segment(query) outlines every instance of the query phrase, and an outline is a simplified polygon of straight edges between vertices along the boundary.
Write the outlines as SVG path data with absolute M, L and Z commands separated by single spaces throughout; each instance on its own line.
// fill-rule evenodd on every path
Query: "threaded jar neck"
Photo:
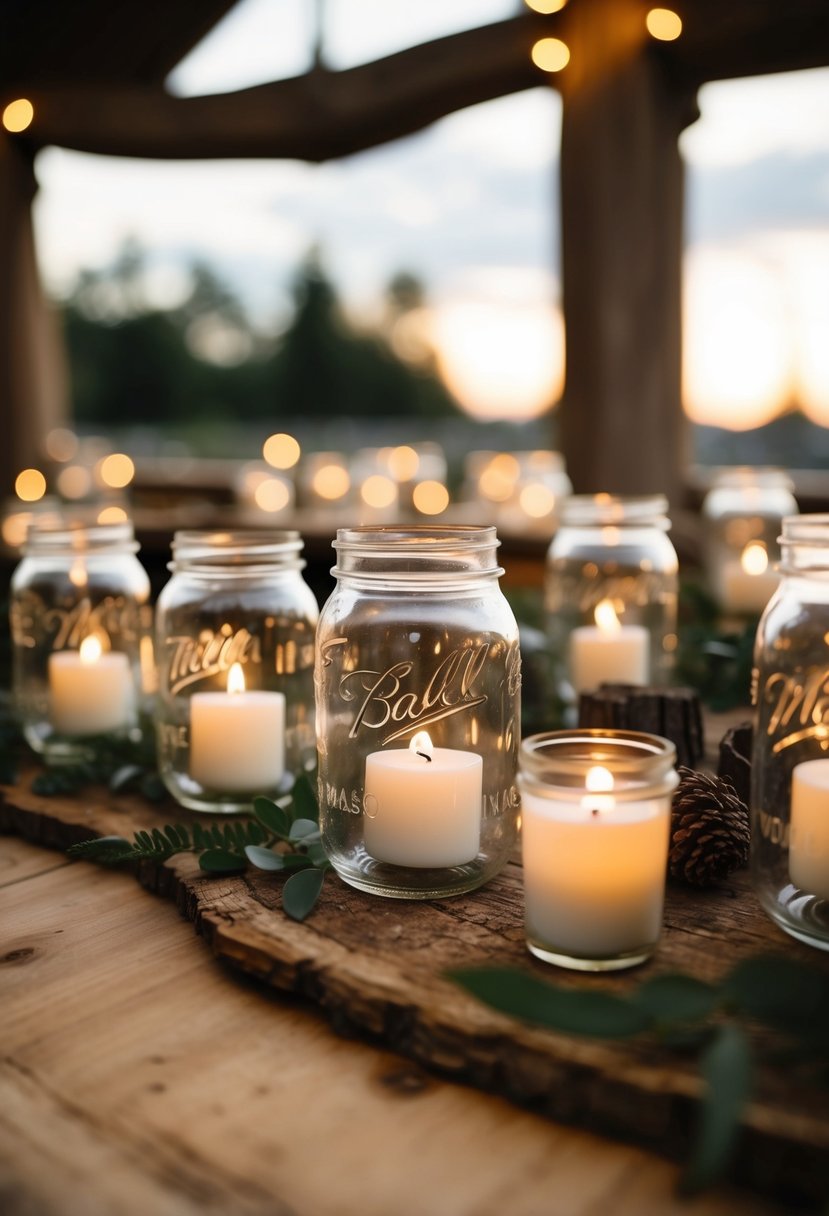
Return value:
M 664 531 L 669 530 L 670 522 L 667 516 L 668 503 L 664 495 L 622 496 L 602 493 L 594 495 L 575 495 L 564 500 L 561 509 L 561 525 L 581 527 L 654 527 Z
M 303 544 L 300 534 L 295 530 L 188 531 L 175 532 L 172 544 L 172 561 L 169 567 L 172 571 L 207 576 L 247 576 L 252 574 L 303 570 L 305 563 L 301 556 Z
M 124 521 L 116 523 L 89 523 L 82 519 L 70 518 L 59 522 L 49 519 L 42 523 L 35 520 L 29 528 L 23 550 L 24 556 L 84 556 L 110 554 L 135 554 L 140 547 L 135 539 L 132 521 Z
M 829 514 L 792 515 L 783 519 L 780 540 L 782 555 L 780 570 L 785 574 L 813 573 L 818 574 L 829 574 Z
M 589 788 L 588 773 L 598 767 L 608 770 L 613 779 L 612 789 L 606 787 L 615 801 L 629 801 L 658 796 L 671 791 L 677 785 L 675 745 L 667 739 L 641 732 L 587 728 L 542 733 L 526 738 L 520 746 L 519 762 L 522 784 L 531 792 L 552 798 L 572 798 L 573 791 Z
M 492 526 L 425 525 L 408 527 L 363 527 L 339 529 L 333 545 L 337 555 L 332 574 L 339 578 L 354 578 L 374 582 L 390 581 L 398 586 L 422 587 L 431 584 L 442 586 L 484 578 L 496 579 L 504 572 L 497 562 L 497 549 L 500 543 Z

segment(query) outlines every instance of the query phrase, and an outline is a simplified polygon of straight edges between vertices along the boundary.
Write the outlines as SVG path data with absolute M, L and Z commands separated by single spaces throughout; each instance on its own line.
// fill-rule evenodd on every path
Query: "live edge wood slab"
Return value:
M 280 913 L 282 878 L 252 870 L 233 878 L 204 876 L 192 855 L 181 855 L 162 865 L 144 863 L 135 871 L 143 886 L 176 902 L 220 960 L 269 986 L 305 997 L 321 1009 L 339 1032 L 369 1037 L 437 1071 L 502 1095 L 554 1118 L 633 1141 L 675 1157 L 687 1151 L 701 1085 L 693 1062 L 645 1040 L 608 1043 L 538 1031 L 489 1011 L 441 977 L 448 968 L 473 965 L 518 965 L 561 984 L 623 992 L 646 975 L 678 970 L 715 981 L 739 959 L 760 952 L 786 953 L 828 967 L 829 958 L 784 936 L 762 914 L 743 873 L 714 891 L 690 891 L 669 886 L 663 937 L 657 953 L 645 970 L 608 977 L 573 976 L 531 960 L 524 947 L 520 867 L 514 864 L 486 887 L 465 897 L 433 902 L 397 902 L 368 897 L 328 875 L 320 902 L 308 922 L 297 924 Z M 797 1080 L 790 1070 L 761 1063 L 753 1101 L 747 1110 L 733 1176 L 794 1203 L 819 1201 L 829 1190 L 829 1114 L 825 1093 Z M 14 786 L 0 787 L 0 830 L 60 851 L 79 840 L 196 819 L 173 805 L 155 808 L 139 799 L 95 789 L 74 797 L 41 797 L 31 792 L 31 773 Z M 755 1045 L 761 1062 L 775 1046 L 758 1028 Z

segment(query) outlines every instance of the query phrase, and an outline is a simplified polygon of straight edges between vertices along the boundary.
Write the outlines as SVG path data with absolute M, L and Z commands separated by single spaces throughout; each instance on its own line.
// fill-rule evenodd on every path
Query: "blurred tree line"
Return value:
M 458 406 L 437 374 L 433 354 L 426 348 L 413 360 L 399 358 L 385 334 L 359 332 L 349 325 L 316 251 L 311 251 L 298 269 L 293 285 L 294 315 L 279 336 L 256 331 L 239 300 L 206 264 L 192 264 L 188 296 L 177 306 L 161 310 L 147 300 L 145 255 L 134 242 L 127 242 L 113 266 L 104 271 L 83 272 L 62 309 L 70 365 L 75 418 L 80 424 L 161 424 L 193 422 L 272 420 L 279 417 L 387 417 L 391 415 L 434 417 L 458 413 Z M 423 305 L 423 290 L 414 276 L 399 273 L 388 286 L 386 304 L 389 327 Z

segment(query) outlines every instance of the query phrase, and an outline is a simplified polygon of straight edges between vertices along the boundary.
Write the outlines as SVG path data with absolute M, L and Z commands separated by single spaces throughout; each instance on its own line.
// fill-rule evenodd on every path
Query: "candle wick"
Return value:
M 416 750 L 416 755 L 420 756 L 429 762 L 432 762 L 432 757 L 425 753 Z
M 599 808 L 594 806 L 591 810 L 591 815 L 594 817 L 598 817 L 599 813 Z

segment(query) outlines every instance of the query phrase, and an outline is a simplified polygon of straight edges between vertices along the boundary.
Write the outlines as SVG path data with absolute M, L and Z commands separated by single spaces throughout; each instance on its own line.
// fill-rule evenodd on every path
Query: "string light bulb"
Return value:
M 567 45 L 562 40 L 554 38 L 542 38 L 535 43 L 532 49 L 531 56 L 533 63 L 541 70 L 550 73 L 558 72 L 564 69 L 570 60 L 570 51 Z

